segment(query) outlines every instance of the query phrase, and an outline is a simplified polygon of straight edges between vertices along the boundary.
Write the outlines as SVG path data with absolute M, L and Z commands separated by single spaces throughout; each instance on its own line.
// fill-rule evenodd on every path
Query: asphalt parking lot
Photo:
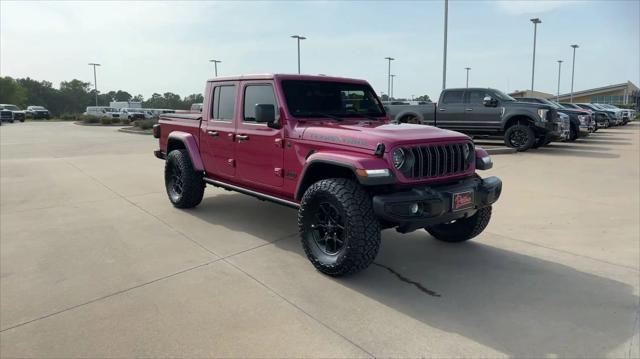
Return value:
M 209 187 L 202 204 L 194 210 L 175 210 L 165 196 L 162 173 L 163 163 L 152 156 L 157 142 L 150 136 L 123 134 L 112 128 L 78 126 L 70 123 L 31 123 L 2 126 L 0 130 L 1 182 L 0 279 L 0 357 L 9 357 L 481 357 L 511 356 L 542 357 L 639 357 L 640 197 L 640 123 L 604 130 L 574 143 L 562 143 L 529 152 L 494 156 L 495 167 L 487 173 L 501 177 L 505 188 L 488 229 L 477 239 L 463 245 L 440 244 L 423 231 L 403 235 L 386 230 L 376 264 L 358 275 L 335 280 L 317 273 L 305 257 L 298 242 L 295 210 Z

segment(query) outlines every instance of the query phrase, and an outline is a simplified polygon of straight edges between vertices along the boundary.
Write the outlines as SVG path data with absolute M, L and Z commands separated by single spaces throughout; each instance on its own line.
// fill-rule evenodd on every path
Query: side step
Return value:
M 214 186 L 241 193 L 254 197 L 258 199 L 267 201 L 283 205 L 288 207 L 297 209 L 299 208 L 299 204 L 291 201 L 258 192 L 245 188 L 224 182 L 206 177 L 203 178 L 205 182 Z

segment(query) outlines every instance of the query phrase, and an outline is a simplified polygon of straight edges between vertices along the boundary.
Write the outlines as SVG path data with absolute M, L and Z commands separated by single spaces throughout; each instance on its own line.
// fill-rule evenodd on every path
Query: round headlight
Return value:
M 399 148 L 393 151 L 392 156 L 392 160 L 394 165 L 397 169 L 401 168 L 405 161 L 405 154 L 403 149 Z

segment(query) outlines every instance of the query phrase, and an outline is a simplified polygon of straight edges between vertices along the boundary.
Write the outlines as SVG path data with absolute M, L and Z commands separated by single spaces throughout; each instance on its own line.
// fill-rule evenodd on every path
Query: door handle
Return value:
M 245 141 L 249 139 L 249 136 L 247 135 L 237 135 L 235 136 L 238 141 L 238 142 Z
M 465 109 L 465 111 L 473 111 L 473 109 L 472 108 L 469 108 Z
M 441 109 L 443 108 L 439 109 L 439 111 L 443 112 L 447 110 L 445 109 Z
M 219 136 L 219 133 L 216 131 L 207 131 L 207 134 L 210 136 L 215 137 Z

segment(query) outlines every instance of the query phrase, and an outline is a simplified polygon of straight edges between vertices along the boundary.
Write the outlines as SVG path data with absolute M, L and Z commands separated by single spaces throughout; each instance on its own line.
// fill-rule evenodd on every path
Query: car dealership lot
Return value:
M 452 245 L 435 241 L 424 231 L 403 235 L 386 230 L 376 264 L 360 274 L 336 280 L 317 273 L 304 256 L 297 237 L 296 211 L 231 192 L 209 188 L 201 205 L 193 210 L 175 210 L 165 196 L 161 162 L 151 155 L 158 142 L 151 137 L 119 133 L 114 128 L 77 126 L 70 123 L 20 123 L 0 128 L 0 226 L 0 357 L 204 357 L 290 357 L 543 356 L 634 357 L 640 356 L 638 322 L 640 234 L 640 124 L 600 131 L 574 143 L 558 143 L 530 152 L 494 156 L 495 167 L 488 173 L 498 175 L 504 182 L 503 198 L 495 205 L 492 223 L 480 237 L 466 244 Z

